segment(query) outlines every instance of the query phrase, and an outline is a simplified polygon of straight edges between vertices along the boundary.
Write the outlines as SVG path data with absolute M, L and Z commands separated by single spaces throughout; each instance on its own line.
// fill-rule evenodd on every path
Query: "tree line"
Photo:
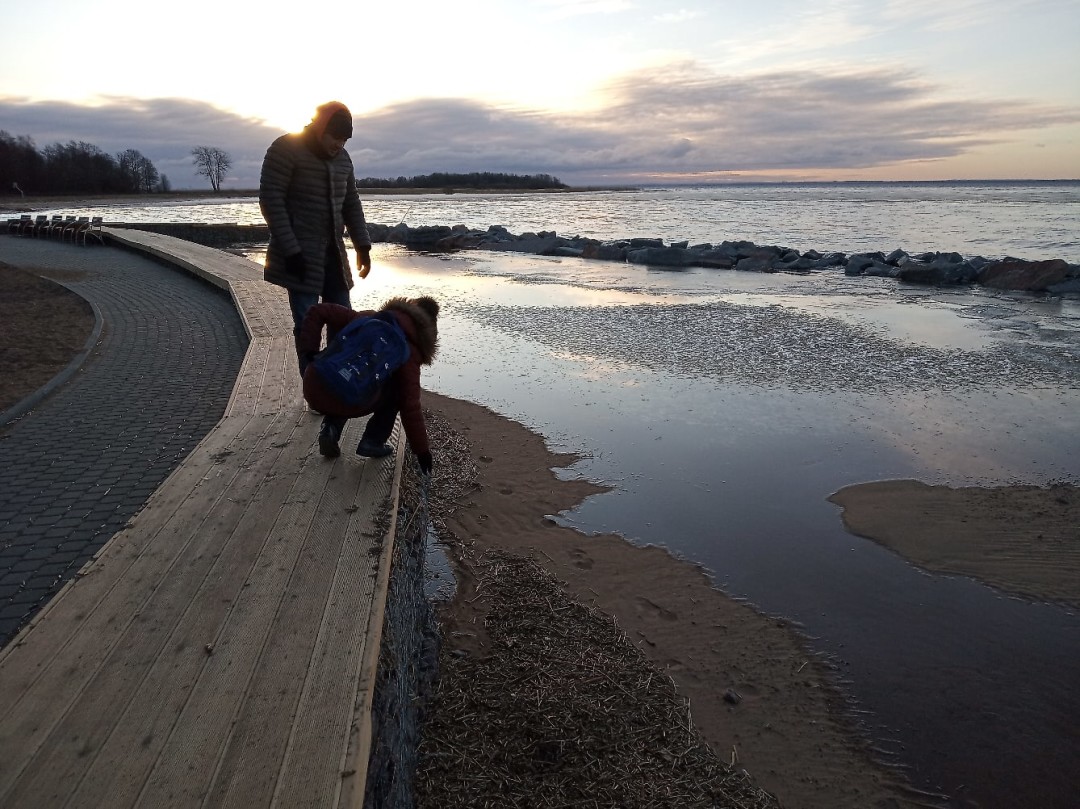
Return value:
M 0 192 L 20 193 L 37 195 L 147 193 L 166 191 L 170 189 L 168 178 L 159 172 L 152 162 L 137 150 L 129 149 L 111 155 L 92 144 L 81 141 L 53 144 L 38 150 L 30 136 L 13 136 L 0 129 Z
M 38 150 L 30 136 L 14 136 L 0 129 L 0 194 L 45 195 L 94 195 L 163 193 L 171 191 L 171 185 L 166 175 L 158 171 L 153 162 L 133 148 L 111 155 L 93 144 L 74 140 L 67 143 L 56 143 Z M 207 177 L 214 192 L 219 192 L 224 178 L 231 167 L 231 157 L 218 147 L 197 146 L 190 151 L 197 174 Z
M 455 188 L 507 190 L 531 190 L 562 189 L 569 188 L 556 177 L 546 174 L 522 175 L 491 172 L 453 173 L 438 172 L 429 174 L 410 177 L 400 176 L 395 179 L 367 178 L 356 180 L 359 188 L 435 188 L 442 189 Z

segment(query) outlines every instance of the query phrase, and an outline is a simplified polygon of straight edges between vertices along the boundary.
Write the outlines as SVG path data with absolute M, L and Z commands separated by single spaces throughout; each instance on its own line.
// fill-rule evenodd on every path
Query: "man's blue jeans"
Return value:
M 323 302 L 335 303 L 351 309 L 350 291 L 345 284 L 335 252 L 328 249 L 327 254 L 323 288 L 321 297 Z M 294 338 L 298 338 L 304 317 L 309 308 L 319 302 L 320 294 L 288 290 L 289 303 L 294 325 Z M 334 333 L 328 333 L 327 340 L 333 339 Z M 298 366 L 300 365 L 299 350 L 297 348 Z
M 327 247 L 324 262 L 323 286 L 321 295 L 322 301 L 341 305 L 351 309 L 350 291 L 343 276 L 335 242 L 331 240 Z M 315 293 L 295 292 L 289 289 L 288 296 L 294 324 L 294 336 L 298 336 L 304 316 L 309 308 L 319 302 L 320 296 Z M 330 340 L 334 335 L 327 335 Z
M 289 290 L 288 295 L 290 308 L 294 324 L 294 336 L 298 336 L 304 316 L 308 309 L 320 301 L 320 296 L 314 293 L 296 292 Z M 335 303 L 346 307 L 351 308 L 350 294 L 346 287 L 329 293 L 325 289 L 322 298 L 323 302 Z

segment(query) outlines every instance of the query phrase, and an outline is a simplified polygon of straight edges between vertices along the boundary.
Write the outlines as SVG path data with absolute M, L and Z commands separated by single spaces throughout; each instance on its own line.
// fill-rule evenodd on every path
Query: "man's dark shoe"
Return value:
M 338 431 L 329 422 L 324 422 L 321 427 L 318 439 L 320 454 L 328 458 L 336 458 L 340 456 L 340 449 L 338 441 Z
M 379 444 L 370 441 L 366 439 L 362 439 L 359 443 L 356 450 L 357 455 L 364 457 L 378 458 L 388 456 L 394 451 L 392 446 L 387 443 Z

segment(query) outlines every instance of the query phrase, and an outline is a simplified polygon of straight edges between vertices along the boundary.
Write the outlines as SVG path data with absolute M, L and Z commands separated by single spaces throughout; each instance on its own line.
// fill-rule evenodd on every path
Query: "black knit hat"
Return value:
M 324 133 L 340 139 L 348 139 L 352 137 L 353 131 L 353 124 L 351 114 L 345 110 L 338 110 L 328 121 Z

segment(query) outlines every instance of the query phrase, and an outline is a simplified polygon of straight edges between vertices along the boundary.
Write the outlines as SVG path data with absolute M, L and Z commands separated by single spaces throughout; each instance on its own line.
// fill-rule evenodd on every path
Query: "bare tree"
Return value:
M 208 178 L 214 192 L 219 192 L 221 188 L 221 183 L 231 167 L 231 157 L 223 150 L 217 147 L 207 146 L 197 146 L 191 151 L 197 174 Z
M 116 155 L 118 170 L 124 179 L 124 183 L 128 186 L 126 190 L 138 193 L 150 193 L 154 191 L 159 181 L 159 174 L 152 162 L 138 151 L 133 149 L 128 149 Z

